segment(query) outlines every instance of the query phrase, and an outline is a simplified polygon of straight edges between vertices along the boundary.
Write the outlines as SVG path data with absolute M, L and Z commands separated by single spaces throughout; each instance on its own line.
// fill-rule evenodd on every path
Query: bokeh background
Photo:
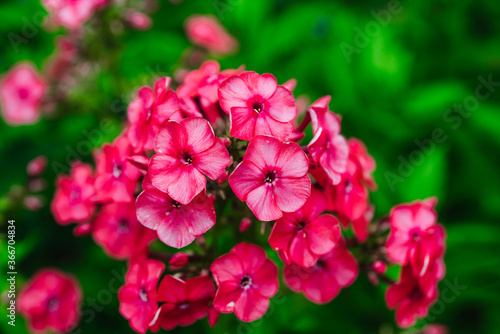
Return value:
M 385 214 L 397 203 L 438 196 L 439 221 L 447 228 L 446 278 L 439 285 L 448 291 L 431 310 L 427 322 L 445 324 L 452 333 L 498 333 L 500 326 L 500 4 L 497 0 L 372 1 L 244 0 L 188 0 L 175 4 L 162 0 L 158 11 L 152 15 L 155 24 L 149 31 L 126 31 L 117 38 L 97 34 L 90 45 L 90 57 L 108 59 L 95 76 L 90 76 L 71 91 L 71 103 L 57 108 L 58 116 L 47 116 L 34 126 L 11 127 L 0 120 L 0 224 L 5 232 L 7 219 L 16 219 L 18 286 L 41 267 L 54 266 L 73 273 L 80 279 L 85 295 L 84 315 L 80 328 L 83 333 L 132 333 L 127 321 L 119 315 L 116 294 L 105 293 L 123 274 L 126 264 L 109 258 L 90 238 L 74 238 L 71 227 L 56 225 L 47 205 L 36 213 L 12 204 L 8 196 L 12 186 L 24 184 L 26 177 L 25 165 L 35 156 L 46 155 L 50 165 L 45 175 L 50 185 L 44 193 L 46 204 L 51 200 L 56 172 L 54 161 L 65 165 L 70 152 L 86 141 L 96 148 L 118 136 L 131 94 L 141 85 L 152 84 L 157 75 L 172 75 L 191 45 L 184 34 L 183 21 L 193 13 L 212 14 L 239 40 L 240 50 L 233 55 L 219 59 L 223 68 L 235 68 L 244 63 L 249 70 L 274 73 L 280 83 L 294 77 L 299 81 L 294 95 L 307 94 L 313 100 L 327 94 L 332 95 L 331 109 L 342 116 L 343 134 L 362 139 L 377 162 L 375 177 L 380 189 L 371 196 L 378 216 Z M 273 299 L 271 309 L 263 319 L 251 324 L 240 324 L 233 315 L 222 315 L 217 326 L 211 330 L 205 319 L 191 327 L 174 329 L 174 333 L 396 333 L 393 314 L 384 304 L 384 284 L 374 287 L 362 273 L 353 286 L 343 290 L 335 300 L 322 307 L 284 289 Z M 7 36 L 10 32 L 21 35 L 26 22 L 32 22 L 34 15 L 45 12 L 38 0 L 0 1 L 0 72 L 4 72 L 19 60 L 30 59 L 39 69 L 54 50 L 54 38 L 63 33 L 62 29 L 49 32 L 35 24 L 33 34 L 15 50 Z M 27 333 L 24 320 L 18 316 L 15 329 L 7 325 L 4 306 L 1 306 L 0 333 Z M 3 277 L 7 260 L 5 237 L 1 237 L 0 266 Z M 490 96 L 481 100 L 475 90 L 484 80 L 497 82 L 479 91 Z M 398 7 L 397 12 L 378 20 L 376 13 Z M 101 129 L 99 136 L 89 139 L 86 135 L 94 129 Z M 80 160 L 91 161 L 91 154 L 79 154 Z M 465 104 L 464 113 L 453 110 Z M 8 287 L 2 278 L 0 290 Z M 102 120 L 106 120 L 106 128 L 102 131 Z M 441 133 L 437 142 L 434 134 Z

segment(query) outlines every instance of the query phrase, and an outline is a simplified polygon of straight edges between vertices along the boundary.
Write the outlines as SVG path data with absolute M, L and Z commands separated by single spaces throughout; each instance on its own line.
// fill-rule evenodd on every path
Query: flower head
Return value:
M 193 15 L 188 18 L 185 23 L 185 28 L 187 36 L 191 41 L 193 43 L 208 50 L 213 53 L 218 54 L 225 54 L 233 52 L 238 46 L 238 42 L 230 35 L 227 32 L 214 17 L 203 15 Z
M 210 306 L 215 294 L 215 287 L 210 277 L 206 276 L 197 276 L 184 281 L 173 276 L 167 275 L 162 280 L 158 289 L 158 302 L 165 302 L 160 307 L 155 318 L 151 330 L 156 331 L 161 327 L 166 330 L 170 330 L 178 326 L 187 326 L 204 317 L 209 313 Z
M 291 92 L 282 86 L 278 86 L 276 79 L 273 75 L 269 74 L 260 75 L 255 72 L 245 72 L 241 74 L 232 76 L 227 79 L 220 85 L 218 93 L 219 95 L 220 105 L 224 111 L 230 115 L 230 132 L 231 136 L 244 140 L 251 140 L 254 136 L 261 135 L 268 135 L 273 136 L 282 140 L 286 140 L 292 132 L 293 128 L 290 122 L 293 120 L 297 113 L 294 98 Z
M 239 199 L 246 202 L 251 210 L 260 221 L 268 221 L 281 218 L 284 212 L 292 212 L 298 209 L 305 203 L 311 192 L 311 182 L 307 173 L 309 164 L 305 154 L 296 143 L 289 142 L 284 143 L 275 138 L 267 136 L 256 136 L 249 144 L 242 162 L 238 165 L 229 178 L 230 186 Z
M 131 102 L 128 108 L 128 119 L 130 123 L 127 133 L 128 138 L 134 147 L 136 152 L 140 152 L 144 149 L 148 150 L 153 149 L 155 137 L 167 120 L 180 110 L 179 102 L 175 92 L 169 88 L 171 80 L 169 77 L 164 77 L 157 80 L 155 84 L 154 91 L 150 88 L 145 86 L 139 90 L 137 98 Z
M 228 152 L 220 139 L 216 137 L 209 123 L 201 118 L 187 118 L 181 122 L 169 121 L 156 137 L 155 147 L 156 155 L 152 157 L 149 166 L 149 172 L 153 185 L 160 190 L 166 192 L 172 199 L 186 205 L 191 202 L 193 198 L 205 189 L 206 181 L 205 175 L 214 181 L 220 176 L 230 161 Z
M 134 198 L 133 196 L 140 173 L 139 169 L 130 162 L 127 158 L 133 155 L 134 150 L 130 142 L 126 136 L 122 135 L 111 144 L 103 144 L 102 151 L 97 158 L 97 162 L 95 186 L 97 195 L 99 201 L 131 202 Z
M 171 247 L 180 248 L 187 246 L 194 240 L 196 236 L 203 234 L 215 224 L 216 216 L 214 208 L 212 203 L 205 193 L 201 192 L 196 196 L 187 204 L 183 204 L 173 199 L 167 194 L 155 188 L 152 184 L 148 176 L 146 176 L 143 182 L 143 191 L 139 196 L 136 203 L 138 220 L 145 226 L 156 231 L 160 240 Z
M 326 208 L 326 198 L 319 190 L 313 189 L 309 198 L 303 206 L 298 210 L 292 213 L 284 213 L 283 217 L 276 221 L 269 237 L 269 242 L 272 248 L 281 252 L 282 258 L 293 262 L 305 267 L 310 267 L 315 264 L 319 257 L 331 251 L 335 246 L 340 236 L 340 231 L 338 220 L 333 216 L 328 214 L 320 215 Z
M 6 123 L 13 126 L 20 125 L 27 125 L 36 123 L 40 118 L 41 111 L 40 106 L 47 89 L 45 81 L 40 76 L 32 65 L 27 63 L 19 63 L 7 72 L 2 78 L 0 82 L 0 100 L 2 115 Z
M 227 254 L 223 255 L 215 260 L 210 267 L 218 287 L 213 303 L 214 307 L 218 312 L 225 313 L 229 313 L 234 312 L 237 318 L 247 322 L 256 320 L 263 316 L 269 307 L 269 299 L 277 293 L 278 288 L 277 267 L 271 260 L 267 259 L 265 251 L 258 246 L 247 243 L 239 243 Z
M 333 112 L 329 111 L 328 105 L 330 101 L 330 96 L 326 96 L 314 102 L 308 110 L 311 120 L 314 137 L 308 145 L 308 151 L 313 161 L 325 171 L 330 181 L 334 185 L 340 183 L 341 179 L 341 174 L 345 172 L 348 158 L 349 150 L 348 145 L 344 137 L 340 134 L 340 123 L 339 119 Z
M 111 257 L 121 259 L 129 258 L 137 252 L 144 250 L 155 237 L 155 232 L 146 228 L 138 222 L 134 203 L 109 203 L 104 205 L 94 222 L 92 230 L 92 235 L 94 239 L 105 251 Z
M 345 248 L 344 242 L 339 242 L 331 252 L 320 257 L 312 267 L 306 268 L 294 263 L 285 266 L 283 275 L 285 283 L 294 291 L 301 292 L 310 300 L 319 304 L 327 303 L 335 298 L 339 292 L 341 288 L 346 287 L 353 283 L 357 276 L 359 271 L 357 261 L 350 252 Z
M 31 331 L 39 333 L 48 332 L 63 333 L 70 332 L 73 327 L 77 324 L 80 318 L 80 312 L 82 300 L 82 291 L 79 283 L 73 276 L 60 271 L 56 269 L 43 269 L 35 274 L 26 284 L 21 291 L 18 298 L 18 308 L 21 314 L 26 318 Z
M 48 11 L 52 13 L 57 23 L 67 28 L 72 29 L 78 28 L 91 17 L 96 7 L 97 6 L 108 1 L 98 0 L 42 0 L 42 3 Z
M 119 311 L 125 318 L 129 320 L 131 328 L 140 333 L 146 332 L 158 309 L 157 298 L 157 286 L 160 276 L 165 269 L 165 265 L 158 261 L 149 259 L 132 264 L 125 277 L 125 285 L 120 288 L 118 294 L 118 298 L 120 302 Z
M 81 222 L 90 218 L 95 208 L 95 204 L 93 200 L 95 194 L 94 183 L 94 179 L 92 175 L 92 166 L 78 162 L 72 165 L 71 174 L 68 176 L 62 175 L 57 178 L 56 183 L 56 191 L 51 204 L 51 210 L 54 217 L 59 224 L 67 224 L 71 222 Z

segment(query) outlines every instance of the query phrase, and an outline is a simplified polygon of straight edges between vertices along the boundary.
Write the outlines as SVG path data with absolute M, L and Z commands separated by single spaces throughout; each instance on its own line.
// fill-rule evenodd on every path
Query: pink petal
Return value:
M 188 288 L 185 282 L 180 279 L 170 275 L 166 275 L 162 280 L 159 285 L 157 293 L 157 301 L 162 302 L 166 302 L 176 304 L 187 300 L 188 292 Z
M 276 221 L 271 232 L 268 240 L 271 246 L 275 250 L 283 249 L 288 250 L 289 245 L 291 241 L 296 234 L 297 233 L 297 229 L 296 225 L 287 220 L 284 217 Z
M 209 177 L 210 179 L 215 180 L 221 175 L 225 168 L 231 161 L 227 149 L 219 138 L 215 138 L 213 146 L 202 152 L 192 155 L 193 165 L 199 170 Z
M 340 229 L 338 221 L 334 216 L 330 215 L 322 215 L 307 224 L 305 228 L 307 234 L 308 240 L 308 246 L 312 252 L 318 255 L 322 255 L 327 253 L 331 251 L 335 246 L 340 236 Z
M 279 178 L 275 183 L 273 189 L 276 204 L 283 212 L 292 212 L 297 210 L 304 205 L 310 195 L 311 189 L 311 180 L 307 174 L 298 178 Z
M 277 86 L 276 90 L 272 96 L 268 100 L 270 106 L 267 112 L 276 120 L 280 122 L 288 122 L 295 118 L 297 111 L 294 98 L 291 92 L 282 86 Z
M 155 187 L 166 193 L 169 187 L 172 183 L 178 182 L 182 174 L 184 165 L 180 160 L 166 155 L 156 155 L 151 158 L 149 165 L 149 173 L 152 182 Z
M 244 161 L 251 161 L 258 167 L 262 170 L 266 170 L 267 169 L 272 170 L 275 166 L 282 146 L 282 142 L 275 138 L 268 136 L 255 136 L 250 142 L 244 157 Z
M 240 163 L 229 177 L 229 183 L 233 191 L 238 198 L 243 201 L 246 201 L 248 194 L 255 189 L 265 184 L 265 176 L 261 170 L 253 163 L 249 161 L 244 161 Z
M 204 299 L 210 299 L 214 297 L 215 293 L 215 288 L 211 278 L 208 276 L 199 276 L 186 280 L 187 289 L 187 294 L 188 292 L 187 300 L 194 301 Z
M 174 121 L 170 121 L 165 124 L 165 126 L 157 135 L 155 140 L 155 144 L 154 148 L 156 153 L 168 155 L 172 157 L 177 157 L 182 154 L 187 143 L 188 139 L 188 135 L 183 127 L 178 123 Z
M 245 242 L 243 242 L 236 245 L 230 252 L 231 254 L 235 254 L 240 260 L 244 274 L 248 275 L 252 275 L 260 269 L 264 264 L 267 259 L 265 251 L 260 247 L 256 245 Z
M 275 91 L 277 87 L 277 82 L 274 76 L 267 73 L 260 75 L 258 73 L 251 71 L 241 73 L 240 77 L 245 83 L 248 87 L 252 93 L 261 97 L 265 100 L 269 99 Z
M 296 263 L 302 266 L 306 267 L 310 267 L 314 265 L 317 261 L 318 257 L 309 250 L 307 239 L 307 236 L 305 232 L 296 235 L 292 240 L 290 244 L 289 253 L 292 260 Z
M 245 82 L 238 76 L 232 76 L 223 81 L 218 90 L 219 100 L 221 107 L 228 115 L 233 107 L 246 107 L 246 103 L 253 95 L 250 91 Z
M 158 236 L 160 240 L 169 246 L 177 248 L 181 248 L 186 246 L 192 243 L 196 237 L 191 233 L 189 223 L 183 216 L 179 214 L 178 210 L 173 210 L 170 214 L 169 219 L 158 225 L 157 230 Z
M 283 214 L 281 210 L 277 205 L 275 199 L 275 194 L 273 191 L 273 187 L 266 184 L 263 185 L 253 190 L 247 195 L 246 202 L 250 209 L 260 221 L 270 221 L 275 220 L 281 218 Z
M 229 253 L 230 254 L 225 254 L 216 259 L 212 264 L 210 268 L 218 285 L 226 281 L 238 281 L 244 273 L 242 265 L 240 261 L 239 257 L 233 254 Z
M 256 125 L 257 119 L 259 115 L 251 108 L 247 107 L 232 107 L 230 113 L 230 135 L 233 137 L 244 140 L 250 140 L 254 137 L 256 129 Z
M 194 117 L 185 119 L 181 122 L 181 126 L 185 128 L 185 132 L 187 135 L 187 142 L 186 147 L 190 153 L 194 154 L 205 151 L 213 145 L 215 136 L 213 130 L 208 121 L 202 118 Z
M 309 162 L 307 157 L 298 144 L 291 142 L 287 142 L 282 145 L 278 158 L 276 162 L 276 166 L 277 172 L 280 177 L 287 178 L 296 178 L 304 176 L 307 172 L 309 167 Z
M 267 113 L 263 112 L 257 115 L 255 127 L 254 131 L 254 135 L 266 135 L 275 137 L 281 140 L 287 140 L 293 131 L 293 127 L 290 123 L 286 122 L 281 122 L 277 121 L 267 114 Z
M 252 288 L 254 288 L 262 295 L 269 298 L 273 296 L 277 293 L 278 289 L 278 270 L 276 265 L 270 260 L 266 260 L 264 264 L 260 268 L 252 277 Z
M 243 291 L 240 286 L 239 282 L 229 281 L 225 281 L 220 284 L 213 301 L 213 305 L 215 309 L 219 312 L 224 313 L 230 313 L 234 311 L 235 306 L 241 295 Z
M 245 290 L 241 293 L 240 297 L 236 302 L 234 309 L 235 314 L 237 318 L 243 321 L 248 322 L 254 321 L 262 317 L 266 312 L 269 307 L 270 302 L 269 299 L 263 296 L 256 290 L 251 288 L 252 289 Z

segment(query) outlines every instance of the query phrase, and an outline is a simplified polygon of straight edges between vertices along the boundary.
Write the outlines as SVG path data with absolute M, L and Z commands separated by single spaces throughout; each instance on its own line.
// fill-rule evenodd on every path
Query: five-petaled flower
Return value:
M 309 197 L 311 190 L 311 182 L 307 173 L 309 165 L 306 155 L 296 143 L 288 142 L 284 143 L 274 137 L 266 136 L 256 136 L 249 144 L 243 160 L 229 177 L 230 186 L 238 198 L 246 203 L 260 221 L 269 221 L 281 218 L 284 212 L 293 212 L 301 207 Z
M 244 242 L 236 245 L 229 253 L 221 256 L 212 263 L 211 269 L 218 287 L 213 304 L 215 309 L 222 313 L 229 313 L 234 312 L 239 319 L 246 322 L 258 319 L 264 315 L 268 308 L 270 303 L 269 299 L 277 293 L 278 288 L 277 267 L 271 260 L 267 259 L 265 251 L 258 246 Z

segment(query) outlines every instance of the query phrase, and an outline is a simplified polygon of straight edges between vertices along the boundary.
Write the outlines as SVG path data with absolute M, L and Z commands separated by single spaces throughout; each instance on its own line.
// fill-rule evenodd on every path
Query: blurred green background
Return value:
M 70 93 L 74 102 L 57 110 L 65 117 L 47 117 L 34 126 L 10 127 L 0 120 L 0 196 L 4 196 L 14 184 L 23 184 L 26 178 L 25 166 L 34 156 L 47 155 L 50 163 L 59 162 L 65 166 L 69 150 L 85 142 L 97 147 L 118 135 L 130 95 L 140 85 L 154 83 L 154 74 L 172 75 L 185 49 L 191 47 L 183 31 L 183 21 L 193 13 L 214 14 L 240 43 L 240 51 L 219 61 L 223 68 L 235 68 L 242 64 L 249 70 L 273 73 L 281 83 L 293 77 L 299 81 L 294 95 L 308 94 L 312 100 L 327 94 L 332 94 L 331 110 L 342 115 L 343 134 L 362 139 L 377 162 L 376 179 L 380 189 L 371 195 L 379 217 L 399 203 L 437 195 L 439 218 L 448 231 L 446 259 L 447 273 L 439 288 L 451 290 L 431 310 L 427 322 L 446 324 L 452 333 L 499 333 L 500 324 L 500 98 L 500 4 L 497 0 L 369 1 L 245 0 L 187 0 L 176 6 L 164 0 L 153 17 L 154 25 L 150 31 L 127 31 L 113 42 L 97 35 L 91 51 L 94 57 L 106 57 L 110 62 Z M 17 261 L 19 286 L 41 267 L 54 266 L 78 275 L 85 294 L 84 317 L 80 327 L 82 333 L 132 333 L 127 321 L 119 315 L 116 294 L 110 293 L 123 272 L 126 263 L 109 259 L 91 238 L 74 238 L 70 226 L 62 227 L 54 222 L 47 205 L 37 213 L 22 209 L 6 211 L 5 197 L 0 203 L 2 231 L 8 219 L 16 219 Z M 214 330 L 203 320 L 188 328 L 177 328 L 172 332 L 199 333 L 393 333 L 394 313 L 386 309 L 384 298 L 385 285 L 373 287 L 362 273 L 353 286 L 343 290 L 335 300 L 326 305 L 318 306 L 284 288 L 281 294 L 273 299 L 271 309 L 263 319 L 251 324 L 242 324 L 232 315 L 222 315 Z M 25 23 L 44 10 L 37 0 L 13 0 L 0 2 L 0 72 L 4 72 L 21 59 L 30 59 L 39 69 L 54 49 L 54 38 L 64 31 L 47 32 L 38 26 L 27 43 L 20 44 L 16 53 L 7 36 L 10 32 L 21 35 Z M 2 305 L 0 328 L 3 333 L 26 333 L 24 320 L 18 317 L 15 328 L 8 326 Z M 103 119 L 112 121 L 96 140 L 89 140 L 84 133 L 101 127 Z M 50 187 L 43 193 L 48 202 L 51 198 L 56 171 L 49 166 L 46 175 Z M 2 237 L 0 255 L 2 278 L 5 271 L 6 243 Z M 477 95 L 477 86 L 487 79 L 496 83 L 479 89 L 484 99 Z M 397 11 L 387 16 L 376 15 L 391 8 Z M 80 154 L 82 160 L 91 161 L 91 154 Z M 0 287 L 3 292 L 7 285 L 3 279 Z M 465 102 L 464 113 L 457 111 Z

